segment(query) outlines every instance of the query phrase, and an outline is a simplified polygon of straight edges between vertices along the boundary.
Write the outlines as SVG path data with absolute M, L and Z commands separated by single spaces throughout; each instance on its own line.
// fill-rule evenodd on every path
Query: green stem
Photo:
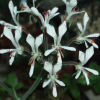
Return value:
M 21 99 L 22 100 L 26 100 L 32 93 L 37 87 L 39 84 L 41 80 L 41 78 L 42 70 L 37 79 L 29 89 L 23 96 Z
M 18 100 L 18 97 L 14 88 L 12 88 L 15 99 Z

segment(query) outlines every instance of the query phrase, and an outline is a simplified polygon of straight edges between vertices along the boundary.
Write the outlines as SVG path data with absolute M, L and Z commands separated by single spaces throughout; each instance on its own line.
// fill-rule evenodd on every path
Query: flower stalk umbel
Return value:
M 93 39 L 94 38 L 96 38 L 100 36 L 100 33 L 96 33 L 87 35 L 85 37 L 85 32 L 87 23 L 89 19 L 89 17 L 87 13 L 85 12 L 83 20 L 83 26 L 84 26 L 83 28 L 81 23 L 77 23 L 77 25 L 81 33 L 79 34 L 76 40 L 76 42 L 81 43 L 79 44 L 84 43 L 85 43 L 86 48 L 88 48 L 89 47 L 87 43 L 87 42 L 91 44 L 96 48 L 98 48 L 98 46 Z
M 14 60 L 15 56 L 17 53 L 21 55 L 23 52 L 24 48 L 19 44 L 19 39 L 20 41 L 21 35 L 23 33 L 19 33 L 19 31 L 17 30 L 15 30 L 15 39 L 11 31 L 11 29 L 9 29 L 6 27 L 4 27 L 4 36 L 8 38 L 12 43 L 14 45 L 15 49 L 2 49 L 0 50 L 0 54 L 6 53 L 10 53 L 10 57 L 11 57 L 9 61 L 9 63 L 11 66 Z
M 58 77 L 57 72 L 61 70 L 62 66 L 62 62 L 61 57 L 59 51 L 58 54 L 58 61 L 57 62 L 53 67 L 52 63 L 51 63 L 47 61 L 44 63 L 44 70 L 45 70 L 49 73 L 48 78 L 49 79 L 44 82 L 42 87 L 44 88 L 45 87 L 50 84 L 52 89 L 53 89 L 52 93 L 54 97 L 57 97 L 56 82 L 57 83 L 61 86 L 65 86 L 65 85 L 62 81 L 58 80 Z
M 58 51 L 62 54 L 61 48 L 62 49 L 73 51 L 75 51 L 77 50 L 73 47 L 66 46 L 62 46 L 61 43 L 60 43 L 62 38 L 65 33 L 66 33 L 67 29 L 66 26 L 67 28 L 66 23 L 66 21 L 65 21 L 59 26 L 58 31 L 58 35 L 59 33 L 58 37 L 55 31 L 55 29 L 52 25 L 48 24 L 47 27 L 47 32 L 52 38 L 53 36 L 54 42 L 54 44 L 51 49 L 50 49 L 44 52 L 46 53 L 43 55 L 47 56 L 54 51 L 57 50 L 58 53 Z
M 79 64 L 75 66 L 77 71 L 75 78 L 77 79 L 77 77 L 78 79 L 82 72 L 86 80 L 87 85 L 89 85 L 89 80 L 87 71 L 88 72 L 89 72 L 95 75 L 99 75 L 98 71 L 91 69 L 87 67 L 84 67 L 84 66 L 93 55 L 94 53 L 94 49 L 92 45 L 91 47 L 87 49 L 85 53 L 81 51 L 79 51 L 79 57 L 80 63 Z
M 32 56 L 30 60 L 32 61 L 28 62 L 32 65 L 31 66 L 29 74 L 30 78 L 32 76 L 34 71 L 35 61 L 37 58 L 41 56 L 41 54 L 38 49 L 38 47 L 42 44 L 43 40 L 43 34 L 39 35 L 35 40 L 34 37 L 32 37 L 29 33 L 26 39 L 27 43 L 30 45 L 32 50 L 31 54 Z
M 20 45 L 21 36 L 24 35 L 24 32 L 27 33 L 26 41 L 27 43 L 31 48 L 31 50 L 27 52 L 31 55 L 31 56 L 29 60 L 29 63 L 31 67 L 29 73 L 29 77 L 35 76 L 34 75 L 35 60 L 36 61 L 38 62 L 35 64 L 40 64 L 42 65 L 38 67 L 43 70 L 44 70 L 43 77 L 41 74 L 41 77 L 45 78 L 45 72 L 46 70 L 49 74 L 47 76 L 48 79 L 44 81 L 42 86 L 43 88 L 47 86 L 49 84 L 52 90 L 52 93 L 54 97 L 57 97 L 57 91 L 56 87 L 58 83 L 60 86 L 65 86 L 65 85 L 62 80 L 60 82 L 58 72 L 63 70 L 61 69 L 65 68 L 63 67 L 63 63 L 62 56 L 65 62 L 66 60 L 64 57 L 64 54 L 66 55 L 67 57 L 67 50 L 71 51 L 75 51 L 73 52 L 74 54 L 76 50 L 79 51 L 79 59 L 80 63 L 75 63 L 76 74 L 75 79 L 78 79 L 82 72 L 88 86 L 90 84 L 88 74 L 87 72 L 89 72 L 95 75 L 99 75 L 98 69 L 97 71 L 84 66 L 94 54 L 94 47 L 97 48 L 98 48 L 98 46 L 95 42 L 93 38 L 95 37 L 96 38 L 100 36 L 100 33 L 96 33 L 87 35 L 87 33 L 85 36 L 85 32 L 87 25 L 87 23 L 89 19 L 88 15 L 85 11 L 81 11 L 85 13 L 83 17 L 83 28 L 81 24 L 82 23 L 77 23 L 77 25 L 76 25 L 79 29 L 80 30 L 80 34 L 76 34 L 76 38 L 72 39 L 72 41 L 76 41 L 76 43 L 80 44 L 85 43 L 85 54 L 82 50 L 77 50 L 77 47 L 74 46 L 74 43 L 72 47 L 72 42 L 68 45 L 66 45 L 68 41 L 65 38 L 64 40 L 62 39 L 66 33 L 70 35 L 67 29 L 67 23 L 71 17 L 72 16 L 75 14 L 81 13 L 82 12 L 77 12 L 76 13 L 75 8 L 77 5 L 77 0 L 72 0 L 66 1 L 68 0 L 62 0 L 66 5 L 66 10 L 65 14 L 66 18 L 62 21 L 58 28 L 58 30 L 56 33 L 56 27 L 53 26 L 56 24 L 51 25 L 50 21 L 56 16 L 62 17 L 58 15 L 61 14 L 58 12 L 59 8 L 57 7 L 55 7 L 50 10 L 45 11 L 44 16 L 42 14 L 36 6 L 35 1 L 36 3 L 36 0 L 32 0 L 33 2 L 32 8 L 31 6 L 30 8 L 25 0 L 21 0 L 21 5 L 20 3 L 21 9 L 17 11 L 17 7 L 13 5 L 13 4 L 12 0 L 10 0 L 9 3 L 9 8 L 12 16 L 13 22 L 14 20 L 15 25 L 10 24 L 5 22 L 6 21 L 0 21 L 0 25 L 4 25 L 3 33 L 2 33 L 1 37 L 3 36 L 9 39 L 12 43 L 14 47 L 14 49 L 0 49 L 0 54 L 9 53 L 10 53 L 10 57 L 9 64 L 12 65 L 14 61 L 16 54 L 22 55 L 24 53 L 24 49 L 25 51 L 29 50 L 28 46 L 24 47 L 23 45 Z M 38 33 L 40 34 L 33 33 L 28 31 L 28 33 L 24 31 L 25 25 L 23 29 L 22 26 L 19 22 L 17 19 L 17 15 L 21 16 L 20 15 L 20 13 L 29 13 L 33 19 L 35 15 L 38 20 L 40 25 L 40 30 L 42 34 Z M 48 47 L 45 51 L 45 44 L 48 43 Z M 88 42 L 93 45 L 90 48 L 89 45 L 87 43 Z M 54 53 L 52 56 L 51 52 L 52 54 L 55 50 L 56 52 L 56 54 Z M 63 55 L 62 50 L 63 49 L 65 50 Z M 40 63 L 38 59 L 39 59 L 43 62 L 41 63 Z M 48 38 L 48 41 L 47 43 L 46 39 L 44 38 Z M 53 40 L 52 42 L 52 39 L 49 38 L 53 38 Z M 68 61 L 71 62 L 75 62 L 73 61 Z M 37 28 L 35 27 L 33 26 L 33 28 Z M 43 30 L 45 27 L 45 31 Z M 52 43 L 53 42 L 53 45 L 51 45 Z M 72 55 L 69 56 L 73 57 Z M 58 62 L 55 64 L 53 63 Z M 53 58 L 52 59 L 52 60 L 49 59 Z M 44 66 L 44 67 L 42 66 L 43 64 Z M 67 17 L 66 15 L 67 12 Z M 57 56 L 54 55 L 56 55 L 57 53 Z M 50 44 L 49 42 L 50 40 Z M 62 44 L 63 42 L 63 46 Z M 56 60 L 57 58 L 57 62 Z

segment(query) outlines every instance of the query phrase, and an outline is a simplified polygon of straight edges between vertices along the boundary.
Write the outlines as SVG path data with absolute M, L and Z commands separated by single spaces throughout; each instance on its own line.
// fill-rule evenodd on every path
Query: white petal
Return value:
M 13 35 L 11 31 L 11 29 L 9 29 L 6 27 L 4 27 L 4 36 L 6 36 L 10 41 L 11 39 L 12 44 L 16 47 L 17 47 L 17 45 L 14 39 Z
M 35 44 L 38 50 L 38 47 L 42 44 L 43 40 L 43 34 L 39 35 L 37 38 L 36 36 Z
M 33 7 L 31 8 L 33 13 L 34 14 L 39 17 L 43 25 L 44 25 L 44 19 L 40 12 L 39 12 L 37 8 Z
M 63 46 L 60 47 L 66 50 L 72 51 L 76 51 L 77 50 L 73 47 Z
M 30 69 L 29 74 L 30 78 L 33 74 L 34 70 L 34 62 L 33 62 Z
M 47 33 L 52 37 L 53 37 L 55 43 L 57 35 L 56 34 L 55 29 L 52 25 L 48 24 L 46 25 L 47 31 Z
M 48 86 L 51 81 L 50 79 L 46 81 L 44 81 L 42 86 L 43 88 L 47 86 L 47 84 Z
M 88 48 L 89 47 L 86 41 L 85 42 L 85 47 Z
M 44 54 L 46 56 L 47 56 L 53 52 L 53 50 L 54 52 L 56 48 L 51 48 L 53 49 L 46 50 Z
M 57 97 L 57 93 L 56 86 L 54 83 L 53 90 L 53 96 L 56 97 Z
M 76 75 L 75 78 L 76 79 L 78 79 L 81 73 L 81 70 L 79 70 Z
M 9 3 L 9 8 L 13 19 L 16 25 L 20 25 L 19 24 L 16 20 L 17 11 L 17 7 L 14 7 L 12 0 L 10 0 Z
M 54 74 L 61 70 L 62 66 L 62 61 L 60 53 L 58 51 L 58 55 L 57 53 L 58 56 L 58 59 L 56 64 L 54 66 Z
M 44 69 L 51 74 L 52 74 L 52 70 L 53 68 L 52 63 L 45 61 L 44 65 Z
M 50 11 L 49 16 L 49 20 L 58 15 L 60 13 L 55 13 L 58 11 L 58 7 L 55 7 Z
M 95 75 L 99 75 L 98 71 L 96 71 L 96 70 L 84 67 L 84 69 L 85 69 L 90 72 L 94 74 Z
M 95 43 L 92 43 L 93 47 L 97 48 L 98 50 L 99 46 Z
M 80 31 L 82 32 L 83 31 L 82 24 L 81 23 L 77 23 L 77 25 Z
M 58 32 L 59 30 L 59 36 L 58 38 L 59 44 L 63 36 L 67 30 L 66 21 L 64 21 L 59 27 Z
M 54 65 L 54 73 L 56 73 L 61 70 L 62 66 L 62 63 L 58 63 Z
M 31 47 L 33 51 L 34 45 L 34 37 L 30 34 L 29 33 L 26 39 L 27 42 Z
M 87 73 L 84 71 L 82 71 L 84 76 L 86 80 L 87 85 L 89 85 L 90 81 L 89 83 L 89 79 Z
M 9 63 L 11 66 L 14 61 L 14 57 L 15 59 L 16 52 L 12 52 L 14 53 L 11 53 L 10 57 L 11 55 L 11 57 L 9 61 Z
M 73 9 L 77 4 L 77 0 L 70 0 L 70 5 Z
M 0 24 L 10 28 L 13 29 L 17 29 L 17 26 L 15 26 L 11 24 L 7 23 L 4 21 L 0 21 Z
M 57 52 L 58 58 L 57 63 L 62 63 L 61 55 L 59 51 L 58 54 Z
M 94 46 L 92 47 L 99 48 L 97 44 L 91 39 L 89 40 L 90 39 L 85 40 Z
M 0 49 L 0 54 L 7 53 L 12 51 L 16 49 Z
M 85 31 L 87 24 L 87 23 L 89 19 L 89 17 L 87 13 L 85 12 L 83 20 L 84 26 L 84 31 Z
M 65 86 L 65 84 L 61 81 L 56 79 L 55 81 L 61 86 Z
M 91 47 L 86 50 L 85 55 L 85 60 L 83 64 L 86 64 L 91 57 L 92 57 L 94 53 L 94 49 L 92 45 Z
M 92 34 L 85 36 L 89 38 L 90 36 L 90 38 L 95 37 L 99 37 L 100 35 L 100 33 L 95 33 L 93 34 Z
M 68 21 L 71 17 L 71 16 L 82 13 L 85 11 L 80 11 L 82 12 L 72 12 L 68 15 L 67 19 Z M 72 11 L 72 8 L 71 9 Z
M 55 14 L 58 10 L 58 7 L 54 7 L 51 11 L 51 14 Z
M 66 0 L 61 0 L 66 4 L 67 3 Z
M 21 28 L 20 26 L 18 31 L 18 29 L 16 30 L 15 31 L 15 38 L 17 43 L 19 44 L 19 39 L 21 38 L 22 34 Z
M 22 9 L 24 5 L 24 9 L 20 12 L 30 12 L 30 9 L 26 1 L 25 0 L 21 0 L 20 5 L 20 6 Z
M 79 52 L 79 59 L 81 63 L 83 63 L 85 59 L 85 55 L 84 52 L 80 51 Z

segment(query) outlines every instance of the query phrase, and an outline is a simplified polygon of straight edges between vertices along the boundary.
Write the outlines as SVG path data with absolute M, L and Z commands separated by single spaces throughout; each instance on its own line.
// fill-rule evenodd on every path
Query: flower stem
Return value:
M 33 84 L 23 96 L 21 99 L 22 100 L 27 100 L 27 99 L 37 87 L 39 84 L 41 80 L 42 69 L 37 79 Z

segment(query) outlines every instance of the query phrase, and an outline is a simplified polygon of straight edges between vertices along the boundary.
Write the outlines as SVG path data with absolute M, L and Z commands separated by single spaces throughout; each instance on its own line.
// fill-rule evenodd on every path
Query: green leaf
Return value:
M 85 78 L 82 74 L 77 80 L 77 84 L 78 83 L 84 86 L 87 86 Z
M 17 85 L 15 86 L 15 90 L 17 90 L 23 88 L 24 84 L 21 82 L 17 83 Z
M 76 84 L 72 84 L 72 86 L 71 86 L 69 91 L 70 91 L 71 94 L 74 99 L 79 99 L 80 97 L 80 92 Z
M 62 80 L 67 86 L 71 86 L 71 84 L 72 76 L 69 74 L 64 74 L 62 78 Z
M 100 74 L 100 64 L 99 66 L 96 62 L 92 62 L 89 64 L 89 68 L 90 68 L 97 70 Z
M 5 85 L 5 84 L 0 81 L 0 86 L 4 88 L 8 93 L 9 95 L 13 97 L 14 100 L 15 100 L 15 97 L 11 89 Z
M 0 100 L 2 100 L 2 97 L 0 97 Z
M 100 93 L 100 83 L 97 83 L 97 84 L 93 86 L 96 93 Z M 100 82 L 100 81 L 99 80 L 99 82 Z
M 98 75 L 96 76 L 97 75 L 92 75 L 89 77 L 91 84 L 91 85 L 94 89 L 96 93 L 100 93 L 100 75 Z M 89 65 L 89 67 L 98 71 L 99 73 L 100 74 L 100 65 L 99 65 L 95 62 L 91 62 Z
M 8 75 L 5 82 L 10 86 L 13 87 L 15 87 L 17 83 L 17 78 L 15 74 L 13 73 L 12 73 L 8 74 Z
M 5 92 L 5 88 L 0 86 L 0 92 Z

